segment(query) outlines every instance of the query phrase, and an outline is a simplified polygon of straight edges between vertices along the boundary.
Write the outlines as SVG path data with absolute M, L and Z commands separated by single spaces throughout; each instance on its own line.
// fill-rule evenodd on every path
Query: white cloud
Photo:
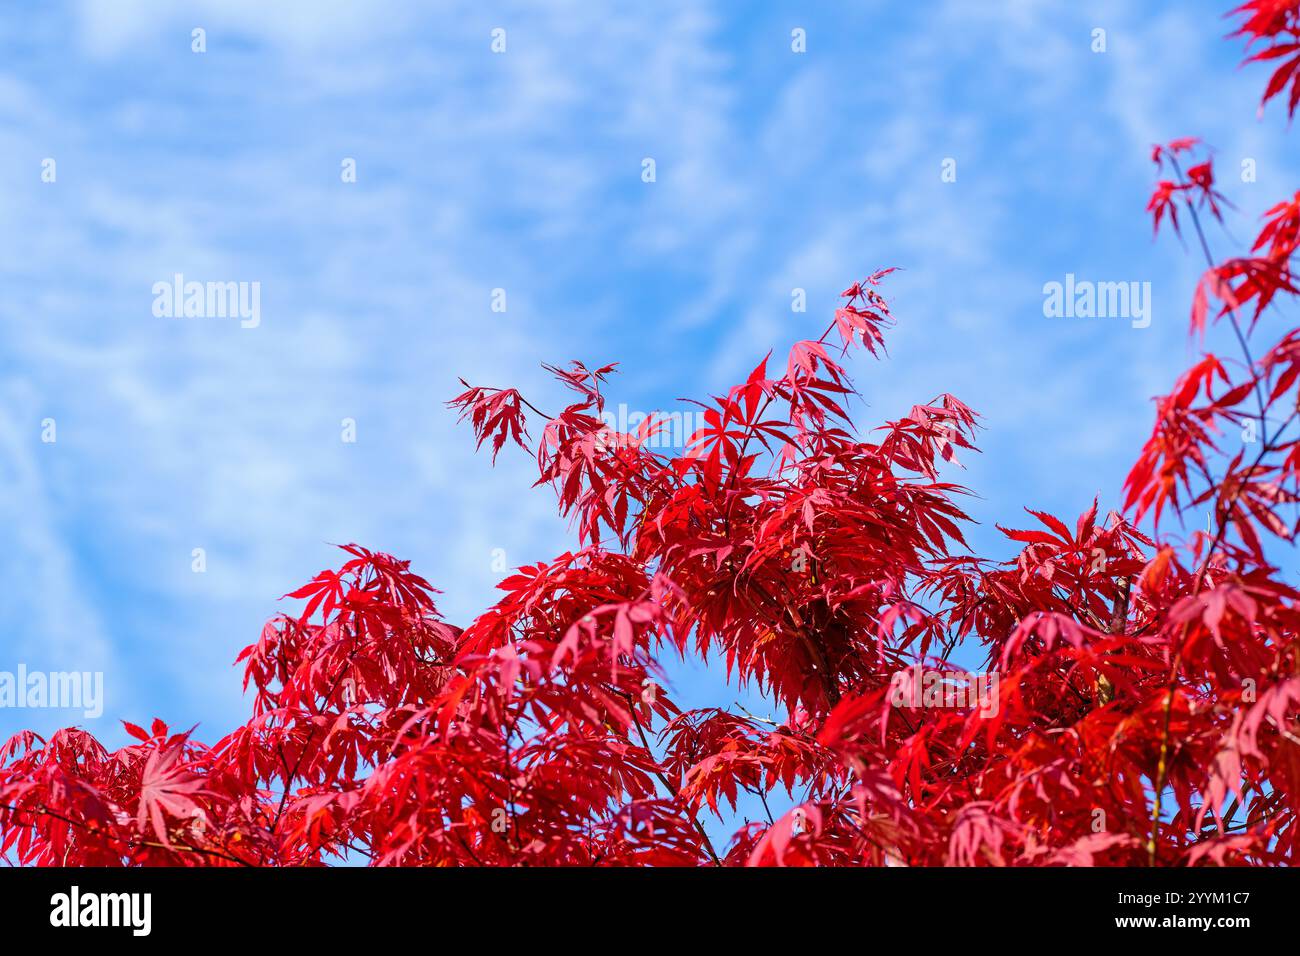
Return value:
M 41 670 L 106 670 L 112 665 L 113 652 L 107 640 L 94 588 L 79 579 L 79 561 L 66 537 L 66 522 L 56 506 L 56 497 L 69 492 L 79 476 L 72 459 L 76 424 L 58 417 L 52 404 L 41 400 L 32 388 L 12 381 L 0 388 L 0 494 L 0 524 L 7 529 L 5 546 L 0 551 L 0 577 L 5 583 L 5 598 L 0 604 L 0 625 L 6 634 L 4 659 L 0 669 L 12 671 L 17 662 Z
M 312 4 L 87 2 L 79 5 L 78 35 L 89 60 L 73 64 L 77 85 L 52 84 L 36 99 L 14 66 L 0 76 L 0 109 L 44 103 L 6 135 L 9 180 L 33 184 L 0 197 L 6 215 L 31 227 L 0 242 L 19 288 L 0 309 L 0 350 L 19 359 L 15 387 L 27 398 L 5 421 L 22 480 L 0 500 L 22 528 L 10 560 L 30 569 L 35 610 L 16 622 L 26 641 L 99 647 L 115 669 L 140 677 L 126 716 L 141 720 L 159 694 L 185 697 L 187 712 L 222 724 L 241 712 L 236 675 L 225 666 L 275 606 L 273 599 L 337 558 L 325 545 L 351 540 L 409 558 L 445 595 L 439 604 L 460 623 L 495 598 L 492 548 L 503 548 L 511 565 L 549 558 L 569 544 L 548 488 L 529 490 L 536 472 L 526 455 L 504 451 L 495 470 L 442 403 L 460 389 L 455 377 L 558 397 L 535 366 L 592 350 L 602 315 L 555 315 L 599 235 L 646 212 L 652 224 L 623 246 L 689 249 L 692 221 L 718 222 L 727 172 L 699 147 L 727 140 L 727 105 L 704 19 L 688 6 L 635 12 L 614 32 L 572 8 L 539 12 L 521 3 L 503 11 L 511 52 L 495 59 L 488 50 L 489 15 L 466 8 L 452 21 L 408 4 Z M 219 319 L 166 320 L 151 315 L 152 284 L 179 272 L 192 279 L 261 282 L 262 324 L 246 331 Z M 593 223 L 592 213 L 637 176 L 647 143 L 664 151 L 659 207 L 626 205 Z M 30 419 L 44 403 L 60 408 L 60 452 L 81 481 L 54 485 L 31 457 L 41 452 Z M 99 81 L 129 90 L 103 110 L 85 113 L 76 90 Z M 59 182 L 40 185 L 31 166 L 54 142 Z M 207 61 L 188 53 L 190 26 L 208 29 Z M 358 158 L 359 183 L 339 183 L 341 157 Z M 509 312 L 488 311 L 490 290 L 508 287 Z M 81 592 L 109 579 L 118 590 L 96 603 Z M 339 441 L 344 417 L 357 420 L 357 444 Z M 207 572 L 190 571 L 195 547 L 206 549 Z M 148 85 L 123 79 L 128 68 L 152 73 Z M 589 126 L 593 142 L 555 133 Z

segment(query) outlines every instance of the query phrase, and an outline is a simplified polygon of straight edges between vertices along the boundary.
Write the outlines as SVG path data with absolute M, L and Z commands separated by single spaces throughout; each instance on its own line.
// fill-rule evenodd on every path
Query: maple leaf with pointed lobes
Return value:
M 141 829 L 148 827 L 156 839 L 166 847 L 171 847 L 170 830 L 176 821 L 190 822 L 201 807 L 199 799 L 205 792 L 205 778 L 194 770 L 196 765 L 185 759 L 185 735 L 174 739 L 153 750 L 145 760 L 141 773 L 138 798 L 137 823 Z
M 1177 213 L 1177 202 L 1179 198 L 1188 187 L 1168 180 L 1159 181 L 1147 205 L 1147 211 L 1153 214 L 1153 233 L 1157 235 L 1163 217 L 1168 212 L 1169 220 L 1177 234 L 1181 235 Z
M 1251 0 L 1230 12 L 1244 18 L 1243 23 L 1232 35 L 1248 37 L 1247 49 L 1260 42 L 1267 42 L 1266 48 L 1248 57 L 1245 63 L 1285 61 L 1275 67 L 1261 98 L 1260 109 L 1291 84 L 1291 90 L 1288 99 L 1288 116 L 1293 116 L 1300 103 L 1300 4 L 1293 0 Z
M 461 378 L 467 390 L 448 402 L 449 406 L 460 410 L 462 421 L 469 418 L 480 448 L 489 436 L 492 440 L 492 456 L 494 460 L 508 438 L 527 451 L 527 429 L 522 397 L 515 389 L 495 389 L 470 386 Z
M 1152 146 L 1151 158 L 1158 168 L 1162 168 L 1167 160 L 1175 159 L 1178 154 L 1191 151 L 1200 145 L 1200 139 L 1195 137 L 1182 137 L 1165 144 L 1156 144 Z
M 1145 209 L 1153 215 L 1153 232 L 1157 234 L 1162 220 L 1166 213 L 1176 233 L 1181 237 L 1178 215 L 1179 200 L 1191 205 L 1193 194 L 1202 207 L 1207 207 L 1215 218 L 1222 222 L 1222 207 L 1231 205 L 1223 194 L 1216 190 L 1212 161 L 1207 159 L 1188 168 L 1184 176 L 1177 160 L 1178 154 L 1193 151 L 1201 144 L 1196 138 L 1184 138 L 1153 147 L 1152 158 L 1158 168 L 1163 169 L 1167 162 L 1178 176 L 1178 180 L 1159 180 Z
M 1214 188 L 1214 178 L 1212 162 L 1207 160 L 1188 168 L 1186 175 L 1191 188 L 1196 192 L 1201 203 L 1208 207 L 1213 216 L 1221 222 L 1223 221 L 1221 205 L 1231 206 L 1224 196 Z
M 841 293 L 841 297 L 849 300 L 848 304 L 837 310 L 835 314 L 835 326 L 840 335 L 845 351 L 857 340 L 874 356 L 884 348 L 883 330 L 891 323 L 888 306 L 884 298 L 872 287 L 877 286 L 884 277 L 896 271 L 896 267 L 876 271 L 862 282 L 857 282 Z
M 1212 296 L 1222 303 L 1215 318 L 1235 312 L 1253 301 L 1254 307 L 1250 321 L 1251 329 L 1279 293 L 1297 294 L 1289 267 L 1271 257 L 1242 257 L 1229 260 L 1206 271 L 1196 288 L 1191 315 L 1191 330 L 1197 334 L 1203 334 L 1209 312 L 1209 301 Z
M 1279 262 L 1289 260 L 1300 243 L 1300 190 L 1289 200 L 1278 203 L 1262 215 L 1267 220 L 1252 247 L 1252 252 L 1256 252 L 1268 245 L 1268 258 Z

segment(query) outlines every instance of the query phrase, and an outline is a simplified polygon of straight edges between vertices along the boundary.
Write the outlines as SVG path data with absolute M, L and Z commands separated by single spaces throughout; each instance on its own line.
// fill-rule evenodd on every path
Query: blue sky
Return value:
M 879 266 L 903 267 L 885 287 L 899 321 L 886 363 L 854 363 L 870 426 L 948 390 L 984 414 L 983 455 L 966 457 L 977 550 L 1006 555 L 991 522 L 1024 525 L 1022 504 L 1075 516 L 1099 493 L 1108 507 L 1151 424 L 1150 401 L 1191 358 L 1185 319 L 1199 263 L 1168 236 L 1154 244 L 1143 208 L 1151 186 L 1150 144 L 1193 134 L 1213 144 L 1239 236 L 1298 180 L 1282 117 L 1255 118 L 1262 73 L 1243 69 L 1217 2 L 825 3 L 494 3 L 15 0 L 0 19 L 0 386 L 1 668 L 103 670 L 106 702 L 98 721 L 61 711 L 0 710 L 0 733 L 80 722 L 120 744 L 119 719 L 165 718 L 215 740 L 248 712 L 231 660 L 277 609 L 277 597 L 338 560 L 329 542 L 353 541 L 408 558 L 442 590 L 446 617 L 461 624 L 494 599 L 493 548 L 513 566 L 556 555 L 570 541 L 524 455 L 503 454 L 494 470 L 444 405 L 462 376 L 475 384 L 516 385 L 544 408 L 560 401 L 539 362 L 623 362 L 613 400 L 644 411 L 729 386 L 767 352 L 822 329 L 841 289 Z M 1091 280 L 1151 282 L 1154 320 L 1045 318 L 1042 286 L 1069 273 Z M 151 287 L 173 277 L 261 283 L 261 323 L 155 317 Z M 676 668 L 680 696 L 695 706 L 737 699 L 694 667 Z M 791 313 L 791 289 L 807 289 L 808 314 Z M 1257 183 L 1237 182 L 1242 159 L 1256 160 Z M 192 548 L 206 549 L 207 572 L 191 572 Z M 340 441 L 342 419 L 356 420 L 357 442 Z M 57 422 L 57 443 L 41 442 L 43 419 Z M 206 30 L 206 53 L 191 52 L 193 28 Z M 491 52 L 492 29 L 506 30 L 506 52 Z M 507 290 L 507 312 L 490 310 L 495 288 Z M 806 30 L 807 52 L 791 51 L 793 29 Z M 641 181 L 643 158 L 656 160 L 656 182 Z M 344 159 L 356 160 L 357 182 L 341 181 Z M 1106 30 L 1106 52 L 1092 52 L 1094 28 Z M 940 179 L 946 158 L 956 159 L 956 182 Z M 42 182 L 44 159 L 56 160 L 57 180 Z

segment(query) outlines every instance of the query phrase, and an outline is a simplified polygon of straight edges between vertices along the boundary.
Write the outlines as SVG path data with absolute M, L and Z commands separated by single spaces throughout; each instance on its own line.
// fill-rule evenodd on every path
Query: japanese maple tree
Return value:
M 1112 512 L 1087 503 L 1069 520 L 1030 510 L 1029 527 L 1002 529 L 1020 551 L 1010 562 L 976 557 L 964 541 L 963 488 L 947 479 L 958 456 L 974 449 L 977 415 L 953 395 L 939 395 L 875 429 L 856 429 L 845 408 L 856 392 L 843 363 L 852 348 L 880 356 L 892 318 L 882 292 L 889 269 L 852 284 L 825 330 L 757 363 L 744 382 L 701 403 L 703 424 L 683 450 L 663 451 L 653 416 L 631 435 L 612 431 L 603 418 L 613 366 L 549 368 L 573 398 L 552 415 L 513 390 L 467 386 L 451 403 L 495 457 L 508 443 L 530 451 L 576 533 L 574 550 L 506 577 L 500 601 L 462 628 L 441 619 L 434 589 L 404 561 L 349 544 L 344 562 L 288 595 L 299 602 L 239 654 L 253 706 L 249 721 L 210 746 L 161 722 L 125 726 L 136 742 L 112 752 L 82 729 L 16 734 L 0 751 L 0 846 L 12 862 L 46 865 L 313 865 L 362 857 L 378 865 L 818 865 L 1287 864 L 1296 862 L 1300 805 L 1300 597 L 1268 555 L 1295 539 L 1300 476 L 1300 327 L 1278 332 L 1277 301 L 1299 294 L 1290 267 L 1300 240 L 1300 192 L 1270 209 L 1249 252 L 1218 262 L 1204 228 L 1231 209 L 1198 140 L 1156 146 L 1152 221 L 1195 237 L 1208 267 L 1196 290 L 1189 326 L 1199 340 L 1212 325 L 1230 329 L 1235 355 L 1203 354 L 1156 404 L 1156 423 Z M 1263 99 L 1300 105 L 1300 0 L 1254 0 L 1235 11 L 1254 60 L 1273 65 Z M 683 712 L 664 688 L 660 660 L 695 654 L 773 698 L 783 717 L 775 723 L 727 706 Z M 916 668 L 952 672 L 951 654 L 978 645 L 996 682 L 995 706 L 899 706 Z M 708 834 L 744 792 L 765 799 L 777 789 L 794 809 L 744 826 L 724 844 Z M 1185 537 L 1166 528 L 1176 516 L 1198 528 Z

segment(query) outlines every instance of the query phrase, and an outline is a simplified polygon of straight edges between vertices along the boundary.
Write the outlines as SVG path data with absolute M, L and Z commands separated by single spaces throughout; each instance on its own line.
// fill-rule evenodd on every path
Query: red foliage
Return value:
M 126 728 L 136 742 L 111 753 L 83 730 L 17 735 L 0 750 L 0 848 L 21 864 L 314 865 L 360 855 L 379 865 L 940 865 L 1295 863 L 1300 806 L 1300 597 L 1268 559 L 1266 541 L 1295 537 L 1300 451 L 1295 435 L 1300 328 L 1262 349 L 1251 339 L 1276 298 L 1298 294 L 1289 277 L 1300 229 L 1295 199 L 1271 208 L 1250 256 L 1210 264 L 1193 312 L 1193 332 L 1204 332 L 1213 295 L 1243 348 L 1240 362 L 1205 354 L 1157 404 L 1156 425 L 1126 483 L 1125 516 L 1090 505 L 1072 524 L 1032 510 L 1033 527 L 1002 530 L 1022 550 L 1005 563 L 972 556 L 963 537 L 962 488 L 943 479 L 942 464 L 975 447 L 976 414 L 945 394 L 864 435 L 850 423 L 846 402 L 856 394 L 840 358 L 858 344 L 878 355 L 891 315 L 878 289 L 888 269 L 854 285 L 820 337 L 795 343 L 776 372 L 765 358 L 742 383 L 702 404 L 704 425 L 679 454 L 655 450 L 653 421 L 632 435 L 614 434 L 601 419 L 611 367 L 549 369 L 577 398 L 554 417 L 540 413 L 512 389 L 468 388 L 452 402 L 496 456 L 507 440 L 529 447 L 528 415 L 537 415 L 539 484 L 551 484 L 578 534 L 578 550 L 519 570 L 499 585 L 505 596 L 461 631 L 440 619 L 433 588 L 399 559 L 347 545 L 347 561 L 288 596 L 306 602 L 298 616 L 278 616 L 240 656 L 253 697 L 251 720 L 210 748 L 160 722 Z M 784 708 L 779 724 L 721 708 L 681 712 L 657 682 L 665 653 L 719 658 L 738 682 L 758 686 Z M 1222 216 L 1209 161 L 1181 170 L 1178 157 L 1199 147 L 1183 139 L 1153 151 L 1172 177 L 1161 182 L 1149 210 L 1201 231 L 1200 210 Z M 1297 0 L 1258 0 L 1242 7 L 1243 33 L 1272 45 L 1252 59 L 1279 59 L 1297 50 Z M 779 788 L 796 807 L 785 816 L 743 826 L 726 845 L 714 845 L 704 824 L 748 793 L 764 798 Z M 982 694 L 963 696 L 946 659 L 959 646 L 979 642 L 988 656 Z M 1163 533 L 1162 519 L 1209 514 L 1208 527 L 1179 542 Z M 1265 100 L 1292 82 L 1291 109 L 1297 102 L 1294 57 L 1272 77 Z

